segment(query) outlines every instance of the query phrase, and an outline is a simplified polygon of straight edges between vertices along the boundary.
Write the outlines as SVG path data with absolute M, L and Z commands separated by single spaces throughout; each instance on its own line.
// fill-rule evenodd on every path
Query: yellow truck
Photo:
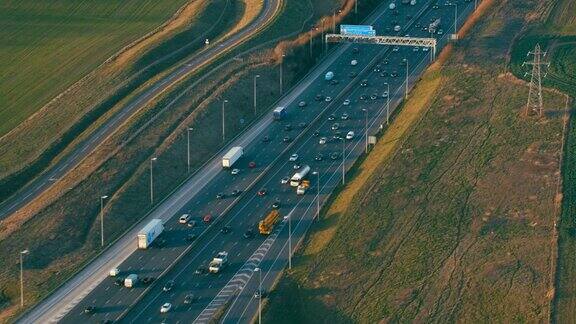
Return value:
M 259 222 L 259 230 L 260 234 L 265 235 L 270 235 L 273 230 L 274 226 L 277 222 L 279 219 L 279 215 L 280 217 L 278 210 L 272 210 L 264 219 Z

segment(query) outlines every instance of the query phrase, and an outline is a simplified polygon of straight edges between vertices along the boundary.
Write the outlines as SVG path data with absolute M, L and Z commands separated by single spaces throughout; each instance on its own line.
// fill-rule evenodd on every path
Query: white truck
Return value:
M 232 148 L 223 156 L 222 160 L 222 164 L 223 168 L 231 168 L 236 161 L 242 157 L 243 153 L 243 147 L 238 146 Z
M 209 272 L 212 273 L 216 273 L 220 272 L 222 268 L 226 265 L 228 253 L 224 251 L 223 252 L 219 252 L 217 256 L 213 258 L 209 265 Z
M 298 187 L 300 184 L 305 178 L 307 176 L 311 169 L 310 168 L 308 165 L 304 165 L 301 170 L 293 175 L 290 180 L 290 185 L 293 187 Z
M 138 249 L 145 249 L 149 248 L 151 244 L 162 232 L 164 228 L 162 220 L 158 219 L 153 219 L 138 233 L 137 237 Z
M 131 274 L 127 276 L 124 281 L 124 286 L 128 288 L 132 288 L 137 284 L 138 280 L 138 275 L 136 274 Z
M 429 25 L 428 31 L 432 34 L 436 33 L 440 26 L 441 22 L 441 21 L 439 18 L 437 19 Z

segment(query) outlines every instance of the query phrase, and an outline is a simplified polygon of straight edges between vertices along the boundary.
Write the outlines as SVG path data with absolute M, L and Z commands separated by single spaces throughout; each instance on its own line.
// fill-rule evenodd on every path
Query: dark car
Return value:
M 96 310 L 97 309 L 93 306 L 89 306 L 85 308 L 84 311 L 85 314 L 89 314 L 89 315 L 94 313 Z
M 306 122 L 303 122 L 299 123 L 299 125 L 300 128 L 304 128 L 308 125 L 307 124 Z
M 366 94 L 362 94 L 359 98 L 361 100 L 366 100 L 367 99 L 367 95 Z
M 203 222 L 206 223 L 210 223 L 212 220 L 212 215 L 210 214 L 206 214 L 203 218 Z
M 335 85 L 339 84 L 339 81 L 335 79 L 332 79 L 330 82 L 331 85 Z
M 389 64 L 389 60 L 387 59 L 386 59 L 382 61 L 383 66 L 384 65 L 388 65 Z
M 312 135 L 315 137 L 317 137 L 321 134 L 320 133 L 319 131 L 315 131 Z
M 202 266 L 199 266 L 194 272 L 194 274 L 199 275 L 206 273 L 206 268 Z
M 283 138 L 283 142 L 287 143 L 292 141 L 292 138 L 288 136 L 287 136 Z
M 229 225 L 225 225 L 225 226 L 221 228 L 221 233 L 223 234 L 227 234 L 231 232 L 231 227 Z
M 122 286 L 124 283 L 124 278 L 117 278 L 114 282 L 114 284 L 118 286 Z
M 172 290 L 174 286 L 174 281 L 168 281 L 163 288 L 164 293 L 165 292 L 168 292 Z
M 142 283 L 144 284 L 148 284 L 152 283 L 155 279 L 154 277 L 145 277 L 142 279 Z
M 355 54 L 359 53 L 359 48 L 358 47 L 354 47 L 352 50 L 353 53 Z
M 194 241 L 197 237 L 197 235 L 195 234 L 189 234 L 188 236 L 187 234 L 186 241 L 189 242 L 190 242 Z
M 243 236 L 245 239 L 249 239 L 254 237 L 254 230 L 251 228 L 247 230 L 243 235 Z
M 315 161 L 322 161 L 323 159 L 323 155 L 320 153 L 319 153 L 315 156 L 314 160 L 315 158 Z
M 239 195 L 241 192 L 240 190 L 236 189 L 231 192 L 231 196 L 235 197 Z
M 290 131 L 292 130 L 292 126 L 291 124 L 288 124 L 284 125 L 284 130 L 286 131 Z
M 338 159 L 339 157 L 339 153 L 337 152 L 333 152 L 330 156 L 331 159 L 334 160 Z
M 194 302 L 196 298 L 195 297 L 193 294 L 190 293 L 186 295 L 184 299 L 184 304 L 190 304 Z
M 357 76 L 357 73 L 354 71 L 350 71 L 352 72 L 349 72 L 348 76 L 351 78 L 353 78 Z
M 279 209 L 281 205 L 280 201 L 278 200 L 277 200 L 272 204 L 272 208 L 275 209 Z
M 392 71 L 394 72 L 390 73 L 390 76 L 396 78 L 394 77 L 398 77 L 398 75 L 399 75 L 397 71 Z
M 254 161 L 250 161 L 252 162 L 249 162 L 248 167 L 250 168 L 254 168 L 256 167 L 256 163 Z
M 333 114 L 332 114 L 328 116 L 328 120 L 332 121 L 336 119 L 336 116 Z
M 390 74 L 386 71 L 384 71 L 380 73 L 380 77 L 388 77 L 389 75 Z
M 262 142 L 269 142 L 270 141 L 270 137 L 269 136 L 265 136 L 262 138 Z
M 225 194 L 223 193 L 218 193 L 216 196 L 217 199 L 221 199 L 225 198 Z
M 320 94 L 317 94 L 315 97 L 315 101 L 320 101 L 324 100 L 324 96 Z
M 368 85 L 368 80 L 364 79 L 366 80 L 362 80 L 360 84 L 361 87 L 367 87 Z

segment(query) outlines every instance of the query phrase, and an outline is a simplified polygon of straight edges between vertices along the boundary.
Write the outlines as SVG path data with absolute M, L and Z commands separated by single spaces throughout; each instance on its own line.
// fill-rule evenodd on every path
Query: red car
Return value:
M 212 220 L 212 215 L 210 214 L 206 214 L 203 218 L 203 222 L 208 223 L 210 223 Z
M 257 194 L 258 196 L 262 196 L 266 195 L 266 189 L 262 189 L 258 191 Z
M 256 163 L 254 161 L 250 161 L 248 166 L 250 167 L 248 168 L 255 168 L 256 167 Z

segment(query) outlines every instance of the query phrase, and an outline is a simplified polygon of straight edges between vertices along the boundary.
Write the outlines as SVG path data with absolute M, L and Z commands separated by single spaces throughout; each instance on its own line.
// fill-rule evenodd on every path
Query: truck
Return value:
M 138 275 L 136 274 L 129 274 L 124 280 L 124 286 L 128 288 L 132 288 L 137 284 L 138 280 Z
M 334 73 L 332 71 L 328 71 L 325 75 L 325 80 L 328 81 L 332 80 L 334 77 Z
M 281 106 L 277 107 L 276 107 L 273 112 L 273 119 L 276 120 L 280 120 L 284 119 L 287 114 L 286 108 Z
M 310 171 L 310 167 L 307 165 L 306 165 L 302 167 L 302 169 L 298 172 L 297 172 L 291 177 L 290 181 L 290 185 L 293 187 L 297 187 L 301 184 L 302 179 L 303 181 Z
M 217 273 L 219 272 L 226 266 L 228 253 L 224 251 L 222 251 L 217 254 L 209 264 L 209 272 L 212 273 Z
M 234 164 L 236 162 L 242 157 L 243 153 L 243 147 L 237 146 L 238 147 L 233 147 L 223 156 L 222 160 L 222 164 L 223 168 L 231 168 Z
M 280 215 L 278 210 L 274 209 L 263 219 L 260 221 L 258 226 L 260 234 L 264 235 L 268 235 L 272 233 L 274 226 L 278 220 Z
M 296 191 L 297 195 L 304 195 L 309 187 L 310 186 L 310 182 L 307 180 L 303 180 L 299 186 L 298 186 Z
M 158 219 L 153 219 L 138 233 L 137 237 L 138 249 L 145 249 L 149 248 L 152 243 L 162 232 L 164 228 L 162 220 Z
M 441 22 L 441 20 L 439 18 L 434 21 L 435 22 L 430 23 L 428 30 L 431 34 L 437 33 L 435 32 L 439 29 Z

